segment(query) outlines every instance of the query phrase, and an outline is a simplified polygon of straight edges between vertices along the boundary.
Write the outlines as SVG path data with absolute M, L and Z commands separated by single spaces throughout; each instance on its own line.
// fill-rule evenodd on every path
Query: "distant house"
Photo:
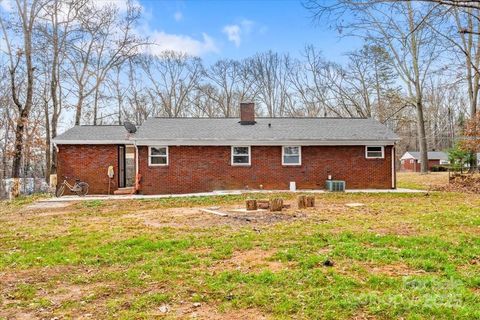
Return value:
M 60 180 L 64 176 L 80 179 L 90 184 L 90 193 L 106 194 L 110 188 L 119 192 L 134 192 L 142 194 L 172 194 L 234 189 L 266 189 L 287 190 L 293 181 L 298 189 L 323 189 L 327 179 L 344 180 L 348 189 L 369 188 L 388 189 L 396 187 L 395 174 L 395 143 L 399 138 L 386 127 L 373 119 L 357 118 L 255 118 L 254 103 L 242 103 L 240 110 L 240 118 L 149 118 L 134 132 L 129 132 L 122 126 L 75 126 L 53 140 L 58 152 L 57 172 Z M 113 166 L 114 178 L 110 179 L 107 175 L 108 166 Z
M 408 172 L 421 172 L 421 167 L 420 152 L 407 151 L 400 159 L 400 170 Z M 431 170 L 433 166 L 445 165 L 449 164 L 448 154 L 444 152 L 434 151 L 429 151 L 428 154 L 428 169 Z

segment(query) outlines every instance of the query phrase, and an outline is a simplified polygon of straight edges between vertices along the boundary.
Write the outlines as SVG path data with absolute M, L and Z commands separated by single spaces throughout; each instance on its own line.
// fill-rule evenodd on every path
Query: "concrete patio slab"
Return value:
M 203 197 L 208 196 L 231 195 L 239 195 L 247 193 L 288 193 L 293 192 L 288 190 L 230 190 L 228 191 L 218 191 L 198 193 L 180 194 L 146 195 L 141 195 L 137 194 L 133 195 L 88 195 L 84 197 L 73 195 L 64 196 L 60 198 L 51 198 L 39 200 L 38 202 L 63 202 L 80 201 L 103 200 L 125 200 L 148 199 L 178 198 L 187 197 Z M 399 188 L 397 189 L 354 189 L 346 190 L 345 193 L 425 193 L 428 191 Z M 292 193 L 329 193 L 324 190 L 296 190 Z

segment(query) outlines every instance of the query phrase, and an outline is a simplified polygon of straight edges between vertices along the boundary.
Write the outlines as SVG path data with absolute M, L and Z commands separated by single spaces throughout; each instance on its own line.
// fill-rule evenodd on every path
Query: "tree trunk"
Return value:
M 416 106 L 417 120 L 417 130 L 419 143 L 421 167 L 421 173 L 428 173 L 428 155 L 427 142 L 425 130 L 425 125 L 423 111 L 423 105 L 421 100 L 417 100 Z
M 79 87 L 79 92 L 80 92 L 76 107 L 75 121 L 75 125 L 80 125 L 81 118 L 82 114 L 83 100 L 84 100 L 83 93 L 83 87 L 82 85 L 80 89 Z
M 45 160 L 46 164 L 45 169 L 45 179 L 48 183 L 50 175 L 51 171 L 51 138 L 50 140 L 51 134 L 50 127 L 48 102 L 46 100 L 45 102 L 45 107 L 44 105 L 45 113 Z

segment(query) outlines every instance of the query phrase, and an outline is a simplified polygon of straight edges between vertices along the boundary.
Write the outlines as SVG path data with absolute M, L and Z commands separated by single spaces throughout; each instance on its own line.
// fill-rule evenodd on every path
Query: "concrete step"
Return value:
M 134 187 L 126 187 L 124 188 L 120 188 L 114 191 L 114 195 L 128 195 L 136 193 Z

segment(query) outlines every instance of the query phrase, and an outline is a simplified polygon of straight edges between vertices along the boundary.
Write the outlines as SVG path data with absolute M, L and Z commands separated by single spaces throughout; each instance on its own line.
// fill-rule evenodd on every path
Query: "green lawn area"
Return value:
M 467 194 L 430 192 L 426 194 L 317 194 L 315 209 L 297 210 L 294 206 L 281 214 L 271 215 L 262 213 L 252 219 L 217 216 L 199 212 L 199 208 L 214 206 L 229 208 L 243 206 L 244 196 L 106 202 L 96 201 L 73 203 L 67 207 L 30 209 L 25 199 L 20 203 L 0 203 L 0 319 L 70 318 L 113 319 L 189 318 L 208 319 L 425 319 L 480 319 L 480 196 Z M 294 203 L 292 194 L 282 194 L 288 202 Z M 361 207 L 346 207 L 346 203 L 363 203 Z M 334 266 L 323 266 L 326 259 L 333 262 Z M 272 195 L 255 195 L 259 198 L 266 198 Z

